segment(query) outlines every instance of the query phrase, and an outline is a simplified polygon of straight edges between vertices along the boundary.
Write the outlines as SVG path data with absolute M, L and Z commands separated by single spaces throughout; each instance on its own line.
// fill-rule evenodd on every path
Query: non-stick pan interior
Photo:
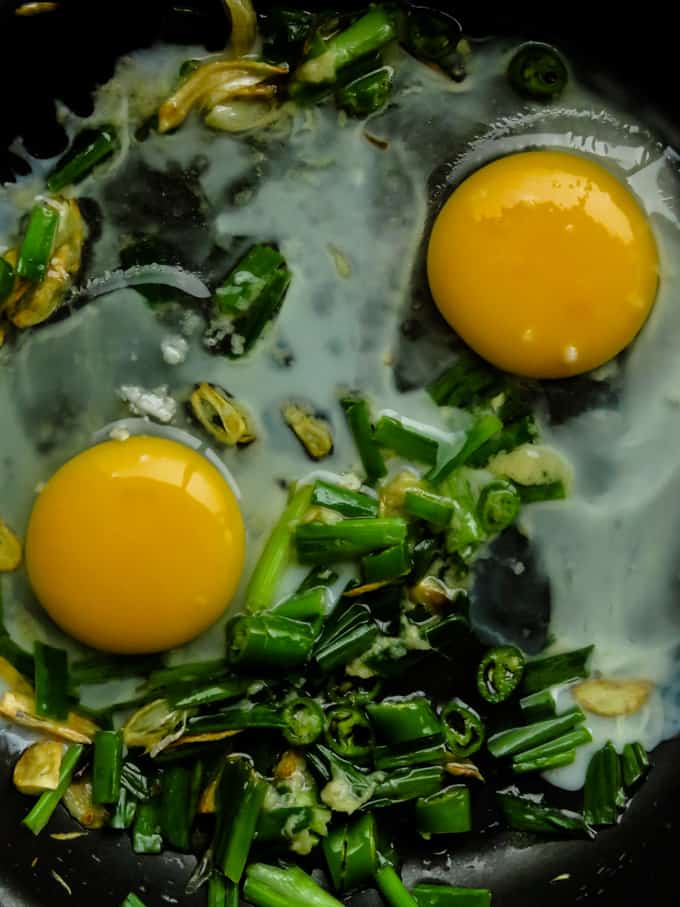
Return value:
M 565 907 L 581 903 L 607 907 L 637 907 L 642 904 L 675 905 L 675 867 L 680 788 L 676 766 L 680 758 L 680 741 L 671 741 L 655 751 L 653 773 L 618 826 L 600 834 L 595 841 L 539 841 L 501 831 L 492 825 L 453 849 L 420 846 L 409 854 L 403 873 L 407 883 L 435 877 L 457 884 L 492 888 L 495 907 Z M 21 18 L 13 14 L 19 0 L 0 0 L 0 88 L 3 100 L 0 122 L 0 180 L 25 172 L 25 163 L 7 148 L 13 138 L 20 135 L 29 154 L 44 158 L 64 150 L 65 136 L 54 115 L 55 97 L 82 115 L 90 112 L 92 88 L 109 78 L 118 55 L 158 40 L 204 44 L 211 51 L 223 46 L 229 33 L 220 0 L 195 0 L 191 3 L 151 0 L 115 2 L 63 0 L 52 14 Z M 439 6 L 454 14 L 473 38 L 506 34 L 552 41 L 582 66 L 582 77 L 596 82 L 603 93 L 610 92 L 674 144 L 673 118 L 677 113 L 672 63 L 677 55 L 670 30 L 650 6 L 634 15 L 595 13 L 580 6 L 545 4 L 538 8 L 505 4 L 500 12 L 479 3 L 443 4 Z M 46 834 L 35 840 L 18 826 L 26 805 L 11 785 L 9 753 L 0 734 L 0 903 L 3 907 L 89 903 L 118 904 L 129 890 L 147 891 L 149 904 L 204 904 L 205 892 L 188 898 L 183 889 L 194 858 L 171 855 L 144 858 L 133 855 L 127 838 L 92 833 L 70 841 L 57 841 Z M 553 415 L 567 417 L 588 390 L 583 384 L 562 383 L 552 391 Z M 51 831 L 73 831 L 75 824 L 60 812 Z M 375 892 L 355 896 L 355 905 L 380 904 Z M 67 882 L 72 894 L 55 879 L 55 872 Z

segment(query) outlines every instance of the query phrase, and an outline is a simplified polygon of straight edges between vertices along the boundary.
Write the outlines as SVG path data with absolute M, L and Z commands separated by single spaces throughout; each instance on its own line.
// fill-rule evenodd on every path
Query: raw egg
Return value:
M 243 569 L 246 533 L 236 497 L 222 475 L 203 455 L 178 442 L 158 437 L 136 436 L 125 440 L 100 443 L 69 460 L 51 477 L 35 502 L 26 535 L 26 568 L 36 596 L 52 618 L 66 633 L 95 648 L 118 653 L 159 652 L 183 644 L 205 630 L 221 615 L 235 593 Z
M 653 304 L 658 282 L 658 252 L 646 215 L 627 187 L 599 164 L 575 154 L 559 151 L 531 151 L 508 155 L 477 170 L 455 189 L 435 221 L 428 249 L 428 277 L 433 297 L 444 318 L 473 350 L 498 367 L 513 373 L 540 378 L 560 378 L 591 370 L 614 357 L 631 342 L 644 323 Z

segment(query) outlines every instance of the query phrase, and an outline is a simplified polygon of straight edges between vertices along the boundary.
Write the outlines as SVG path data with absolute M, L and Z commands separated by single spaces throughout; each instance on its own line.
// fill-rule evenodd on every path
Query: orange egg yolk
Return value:
M 540 378 L 558 378 L 585 372 L 605 363 L 626 347 L 640 330 L 654 302 L 658 280 L 658 256 L 655 240 L 644 212 L 628 188 L 597 163 L 571 153 L 559 151 L 532 151 L 509 155 L 480 168 L 456 188 L 435 221 L 428 248 L 427 268 L 432 295 L 443 317 L 471 348 L 499 368 L 518 374 Z
M 190 640 L 211 625 L 225 609 L 235 593 L 243 569 L 245 546 L 244 526 L 236 497 L 220 473 L 204 456 L 177 442 L 156 437 L 136 436 L 127 440 L 102 442 L 71 459 L 52 476 L 36 500 L 29 522 L 26 540 L 26 564 L 30 582 L 41 604 L 66 633 L 95 648 L 118 653 L 140 653 L 166 650 Z

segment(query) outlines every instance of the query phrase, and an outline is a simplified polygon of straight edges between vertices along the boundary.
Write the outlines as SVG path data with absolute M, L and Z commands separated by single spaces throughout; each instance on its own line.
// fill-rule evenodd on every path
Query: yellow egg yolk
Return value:
M 36 500 L 29 522 L 26 540 L 26 567 L 36 596 L 55 622 L 68 634 L 95 648 L 118 653 L 140 653 L 166 650 L 192 639 L 216 621 L 234 595 L 244 566 L 245 529 L 235 495 L 217 469 L 205 457 L 176 441 L 137 435 L 127 440 L 102 442 L 71 459 L 52 476 Z
M 479 169 L 456 188 L 435 221 L 428 248 L 428 277 L 433 297 L 443 317 L 471 348 L 499 368 L 518 374 L 540 378 L 558 378 L 585 372 L 606 362 L 626 347 L 640 330 L 654 302 L 658 279 L 658 256 L 654 237 L 644 212 L 627 188 L 599 164 L 571 153 L 559 151 L 530 151 L 503 157 Z

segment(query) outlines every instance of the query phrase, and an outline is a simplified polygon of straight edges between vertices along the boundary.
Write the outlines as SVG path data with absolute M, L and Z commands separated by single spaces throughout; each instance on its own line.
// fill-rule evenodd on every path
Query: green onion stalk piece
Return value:
M 329 563 L 355 558 L 402 543 L 406 540 L 407 528 L 406 521 L 398 517 L 346 519 L 332 524 L 313 522 L 299 524 L 295 531 L 295 543 L 299 560 L 303 563 Z
M 519 702 L 520 707 L 525 718 L 529 721 L 535 721 L 556 717 L 556 703 L 554 695 L 550 689 L 538 691 L 522 698 Z
M 163 837 L 174 849 L 184 851 L 189 850 L 191 825 L 193 818 L 191 804 L 191 771 L 186 765 L 173 764 L 164 769 L 161 783 L 160 818 Z
M 576 748 L 592 741 L 592 734 L 588 728 L 581 726 L 553 740 L 517 754 L 513 760 L 513 771 L 517 774 L 535 771 L 543 771 L 569 764 L 575 760 Z
M 311 486 L 302 485 L 298 487 L 293 493 L 281 516 L 272 530 L 253 572 L 246 593 L 246 609 L 252 613 L 270 607 L 273 602 L 278 582 L 291 557 L 291 538 L 294 524 L 302 518 L 310 505 L 313 490 Z
M 9 297 L 14 287 L 15 279 L 15 274 L 14 269 L 10 263 L 0 256 L 0 305 Z
M 390 907 L 417 907 L 417 903 L 411 894 L 407 890 L 396 871 L 386 860 L 383 860 L 381 865 L 377 870 L 374 877 L 376 885 L 385 900 Z
M 422 489 L 411 489 L 406 492 L 404 500 L 404 511 L 409 515 L 426 521 L 439 528 L 446 528 L 450 523 L 454 513 L 455 505 L 450 499 L 428 492 Z
M 188 720 L 187 729 L 190 734 L 212 733 L 229 730 L 235 730 L 251 728 L 284 728 L 285 722 L 281 707 L 257 703 L 247 700 L 243 700 L 236 703 L 228 705 L 216 713 L 205 713 L 194 715 Z
M 251 760 L 244 756 L 234 756 L 227 759 L 224 766 L 217 791 L 217 822 L 214 845 L 214 858 L 216 867 L 232 882 L 238 883 L 243 875 L 256 829 L 258 818 L 266 792 L 267 786 L 263 779 L 257 774 Z
M 41 642 L 34 642 L 34 671 L 36 714 L 42 716 L 64 721 L 68 717 L 69 709 L 69 682 L 67 654 L 65 650 L 58 649 Z
M 567 681 L 579 678 L 589 677 L 588 660 L 595 646 L 591 646 L 527 662 L 524 673 L 522 689 L 525 694 L 530 694 Z
M 146 905 L 134 892 L 130 892 L 121 903 L 120 907 L 146 907 Z
M 624 785 L 628 790 L 635 786 L 647 773 L 650 767 L 650 763 L 648 754 L 640 742 L 626 744 L 623 749 L 621 759 L 623 777 Z
M 94 754 L 92 774 L 93 803 L 98 804 L 113 804 L 118 803 L 121 786 L 122 750 L 122 738 L 119 732 L 113 731 L 98 731 L 95 736 L 94 743 Z
M 345 30 L 335 35 L 326 42 L 322 53 L 302 64 L 294 74 L 291 90 L 294 97 L 296 88 L 302 83 L 321 84 L 335 81 L 338 73 L 342 68 L 375 51 L 396 38 L 396 28 L 394 17 L 384 6 L 374 6 L 363 16 L 355 21 Z
M 156 799 L 138 804 L 132 831 L 133 852 L 140 854 L 159 854 L 163 848 L 160 801 Z
M 253 863 L 248 867 L 243 888 L 244 897 L 255 907 L 316 907 L 343 907 L 340 901 L 324 890 L 306 873 L 299 866 L 276 866 L 260 863 Z
M 356 396 L 347 396 L 341 399 L 341 405 L 345 413 L 346 419 L 366 475 L 366 480 L 369 485 L 373 485 L 378 479 L 384 477 L 388 472 L 380 448 L 374 439 L 368 402 L 364 399 Z
M 18 276 L 36 283 L 42 282 L 45 278 L 52 253 L 60 219 L 59 209 L 53 204 L 44 201 L 36 203 L 31 212 L 28 224 L 19 252 L 16 269 Z
M 397 417 L 384 415 L 379 418 L 374 431 L 374 438 L 381 448 L 386 449 L 407 460 L 434 466 L 437 460 L 440 439 L 428 434 L 420 427 L 411 426 L 408 422 Z
M 584 819 L 591 825 L 605 825 L 617 823 L 619 809 L 625 806 L 626 800 L 623 785 L 621 763 L 615 748 L 611 743 L 608 743 L 592 756 L 587 771 L 584 789 Z
M 328 589 L 321 587 L 313 587 L 301 592 L 299 591 L 278 603 L 270 609 L 271 613 L 298 621 L 306 622 L 319 627 L 330 609 L 330 603 Z
M 361 561 L 362 580 L 367 584 L 391 582 L 404 576 L 410 572 L 412 566 L 409 545 L 404 541 L 397 545 L 392 546 L 381 551 L 363 557 Z
M 441 734 L 428 738 L 394 746 L 380 746 L 375 749 L 375 765 L 378 770 L 388 771 L 426 764 L 426 765 L 441 764 L 451 761 L 452 755 L 443 739 Z
M 340 513 L 345 517 L 378 517 L 379 503 L 376 498 L 362 492 L 356 491 L 318 479 L 314 484 L 311 501 L 312 505 L 324 507 Z
M 525 796 L 521 796 L 513 792 L 504 791 L 498 793 L 498 802 L 506 823 L 510 828 L 520 831 L 548 834 L 561 835 L 566 833 L 591 835 L 591 831 L 582 815 L 571 811 L 549 807 L 540 802 Z
M 118 142 L 115 130 L 107 126 L 93 132 L 89 132 L 76 137 L 73 146 L 69 151 L 58 163 L 55 169 L 47 180 L 47 186 L 50 192 L 58 193 L 68 186 L 79 182 L 92 172 L 97 165 L 114 154 L 118 147 Z
M 73 772 L 84 750 L 83 745 L 78 744 L 68 746 L 62 758 L 58 784 L 54 791 L 47 791 L 42 794 L 22 822 L 34 835 L 38 835 L 45 827 L 70 784 Z
M 251 349 L 266 327 L 279 313 L 292 277 L 284 258 L 276 249 L 266 245 L 257 245 L 252 247 L 230 273 L 223 285 L 216 290 L 214 299 L 215 312 L 206 335 L 208 345 L 224 351 L 230 358 L 239 358 Z
M 239 893 L 239 886 L 217 873 L 213 873 L 208 880 L 208 907 L 239 907 L 240 902 Z
M 506 756 L 512 756 L 557 738 L 585 720 L 585 715 L 580 709 L 574 708 L 556 718 L 534 723 L 523 727 L 517 727 L 502 731 L 492 736 L 488 741 L 488 750 L 494 757 L 499 758 Z
M 378 626 L 372 618 L 368 606 L 361 604 L 352 604 L 334 624 L 327 626 L 316 644 L 312 653 L 312 658 L 324 673 L 328 673 L 347 664 L 365 653 L 373 644 L 380 632 Z
M 437 463 L 425 476 L 426 480 L 434 484 L 440 483 L 447 479 L 455 470 L 466 464 L 476 451 L 502 429 L 502 421 L 497 417 L 489 412 L 478 417 L 466 434 L 462 444 L 455 454 L 441 464 Z

